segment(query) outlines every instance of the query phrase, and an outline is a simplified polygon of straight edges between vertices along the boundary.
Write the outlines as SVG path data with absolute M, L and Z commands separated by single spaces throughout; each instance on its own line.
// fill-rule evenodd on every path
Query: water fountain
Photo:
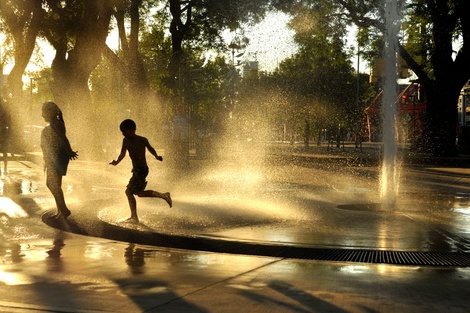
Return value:
M 282 224 L 290 226 L 300 224 L 307 229 L 326 216 L 324 211 L 336 209 L 337 205 L 360 202 L 377 203 L 376 185 L 372 185 L 370 181 L 356 177 L 354 170 L 335 167 L 324 169 L 305 169 L 289 164 L 275 165 L 265 162 L 266 152 L 260 144 L 263 140 L 255 142 L 239 140 L 234 137 L 224 137 L 219 146 L 219 158 L 215 161 L 210 161 L 195 174 L 178 181 L 172 182 L 171 190 L 174 195 L 175 209 L 167 210 L 163 203 L 138 199 L 138 207 L 143 229 L 156 229 L 163 232 L 194 235 L 203 232 L 220 232 L 226 235 L 257 225 L 271 225 L 272 229 L 267 236 L 279 236 L 276 230 L 286 228 Z M 393 9 L 394 0 L 387 3 L 388 23 L 395 26 L 387 33 L 386 56 L 387 61 L 384 97 L 384 152 L 381 181 L 382 187 L 382 203 L 388 210 L 394 207 L 397 191 L 397 178 L 394 103 L 396 92 L 395 84 L 396 40 L 399 26 L 396 4 Z M 90 173 L 82 172 L 82 167 L 72 162 L 67 179 L 74 180 L 68 197 L 71 207 L 86 202 L 90 203 L 90 191 L 86 189 L 92 184 L 94 189 L 104 194 L 105 201 L 90 204 L 90 206 L 104 206 L 99 209 L 99 218 L 106 222 L 124 227 L 136 227 L 122 222 L 128 216 L 128 206 L 123 192 L 128 181 L 128 172 L 122 168 L 107 168 L 103 177 L 110 177 L 102 182 L 95 176 L 87 180 Z M 167 188 L 168 177 L 160 178 L 161 163 L 150 163 L 151 173 L 148 184 L 150 189 L 161 190 Z M 157 180 L 151 176 L 156 174 L 162 185 L 150 185 Z M 286 235 L 283 241 L 297 240 Z M 235 134 L 236 130 L 232 130 L 228 133 Z M 110 182 L 115 182 L 110 186 L 106 186 Z
M 150 160 L 149 188 L 160 190 L 169 188 L 174 197 L 174 207 L 170 210 L 165 203 L 151 199 L 137 199 L 141 224 L 121 222 L 129 215 L 124 189 L 129 177 L 129 164 L 118 168 L 107 166 L 108 159 L 97 162 L 82 160 L 72 163 L 63 184 L 72 213 L 67 221 L 52 222 L 43 214 L 44 221 L 62 232 L 39 223 L 36 213 L 54 206 L 53 199 L 45 187 L 40 165 L 16 162 L 13 174 L 23 178 L 27 172 L 36 173 L 31 179 L 38 188 L 27 195 L 7 195 L 12 201 L 6 202 L 0 196 L 0 208 L 10 208 L 12 212 L 37 207 L 35 211 L 25 210 L 26 217 L 0 213 L 1 238 L 11 239 L 14 244 L 2 246 L 2 283 L 10 289 L 1 302 L 4 308 L 31 310 L 58 310 L 143 311 L 173 309 L 201 312 L 254 307 L 259 310 L 300 311 L 316 310 L 345 311 L 357 310 L 378 311 L 425 311 L 430 308 L 457 310 L 465 307 L 466 280 L 470 277 L 470 227 L 470 176 L 449 175 L 447 199 L 429 192 L 442 190 L 447 169 L 403 171 L 404 193 L 397 204 L 398 177 L 394 103 L 395 97 L 396 32 L 387 35 L 387 77 L 384 95 L 384 135 L 381 209 L 374 204 L 378 202 L 377 166 L 320 163 L 319 158 L 297 163 L 281 157 L 271 162 L 258 142 L 222 140 L 218 158 L 207 161 L 197 160 L 198 170 L 172 182 L 161 173 L 161 163 Z M 459 209 L 452 212 L 454 190 L 460 190 Z M 431 179 L 412 180 L 418 175 L 434 174 Z M 111 240 L 71 235 L 67 231 Z M 397 25 L 398 15 L 391 14 L 392 25 Z M 16 183 L 11 190 L 19 191 Z M 343 209 L 342 204 L 355 209 Z M 420 197 L 409 197 L 411 192 Z
M 306 166 L 284 161 L 282 156 L 274 162 L 267 162 L 266 151 L 259 142 L 245 141 L 224 136 L 218 146 L 218 159 L 198 161 L 198 170 L 175 181 L 161 175 L 161 163 L 149 163 L 151 171 L 148 188 L 158 190 L 168 190 L 173 194 L 174 207 L 169 210 L 164 202 L 157 202 L 153 199 L 138 199 L 138 208 L 141 224 L 135 225 L 123 222 L 129 213 L 124 191 L 130 174 L 123 168 L 103 168 L 102 164 L 86 164 L 87 171 L 78 163 L 72 163 L 67 179 L 71 187 L 67 196 L 71 209 L 77 208 L 71 219 L 77 219 L 80 225 L 80 208 L 84 207 L 83 213 L 114 227 L 174 235 L 224 237 L 234 240 L 243 240 L 324 245 L 336 245 L 350 247 L 408 248 L 403 238 L 416 231 L 415 219 L 421 221 L 420 210 L 439 211 L 428 199 L 411 199 L 406 195 L 400 195 L 400 203 L 397 204 L 399 177 L 395 117 L 397 41 L 400 22 L 396 1 L 390 0 L 386 2 L 386 21 L 389 26 L 386 36 L 385 52 L 386 64 L 383 104 L 383 157 L 380 178 L 380 196 L 377 191 L 377 168 L 369 167 L 354 168 L 338 164 L 319 165 L 315 159 L 311 159 Z M 411 220 L 404 220 L 400 214 L 388 214 L 406 211 Z M 94 223 L 92 232 L 102 234 L 101 229 Z M 415 187 L 404 182 L 409 191 Z M 417 241 L 426 236 L 416 235 Z M 396 229 L 409 230 L 402 232 Z
M 396 198 L 398 193 L 399 173 L 399 166 L 397 156 L 397 132 L 396 121 L 397 111 L 396 104 L 397 86 L 396 82 L 397 78 L 397 72 L 396 68 L 397 64 L 398 41 L 398 33 L 401 25 L 399 15 L 398 4 L 396 0 L 387 0 L 385 3 L 385 22 L 387 26 L 385 37 L 385 56 L 386 62 L 384 76 L 384 87 L 382 101 L 383 127 L 383 157 L 381 177 L 381 193 L 382 207 L 387 210 L 394 209 L 396 202 Z

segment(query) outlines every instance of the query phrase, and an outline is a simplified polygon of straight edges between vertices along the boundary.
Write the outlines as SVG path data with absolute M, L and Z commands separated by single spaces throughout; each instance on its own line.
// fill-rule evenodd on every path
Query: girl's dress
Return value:
M 57 121 L 47 126 L 42 130 L 41 137 L 41 146 L 43 153 L 44 161 L 46 170 L 53 170 L 64 177 L 66 174 L 70 158 L 73 154 L 70 144 L 65 134 L 65 127 L 63 122 Z

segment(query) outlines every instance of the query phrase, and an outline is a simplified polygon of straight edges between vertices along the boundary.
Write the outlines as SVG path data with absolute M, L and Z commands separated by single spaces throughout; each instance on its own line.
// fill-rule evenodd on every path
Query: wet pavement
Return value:
M 184 181 L 175 181 L 158 163 L 150 163 L 149 188 L 172 192 L 174 206 L 170 209 L 161 199 L 137 199 L 140 224 L 124 222 L 129 215 L 124 189 L 130 174 L 130 166 L 113 167 L 97 162 L 73 161 L 64 183 L 67 203 L 73 212 L 68 221 L 52 222 L 47 217 L 55 208 L 52 197 L 45 187 L 41 165 L 21 158 L 9 163 L 9 173 L 3 180 L 1 201 L 0 288 L 0 312 L 206 312 L 413 312 L 470 312 L 470 265 L 426 265 L 422 262 L 395 264 L 386 259 L 376 262 L 355 257 L 345 261 L 337 255 L 326 261 L 322 257 L 328 252 L 411 253 L 424 253 L 425 257 L 445 254 L 450 257 L 470 255 L 470 169 L 462 167 L 411 165 L 403 166 L 398 204 L 393 211 L 382 208 L 378 200 L 378 166 L 368 164 L 348 166 L 312 161 L 302 165 L 309 153 L 291 154 L 303 162 L 277 162 L 269 165 L 228 163 L 219 168 L 198 161 L 200 171 L 188 175 Z

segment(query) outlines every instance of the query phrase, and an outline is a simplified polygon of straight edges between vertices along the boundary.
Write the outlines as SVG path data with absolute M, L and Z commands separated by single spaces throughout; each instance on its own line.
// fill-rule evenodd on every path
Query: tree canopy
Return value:
M 464 85 L 470 78 L 470 18 L 467 13 L 470 8 L 470 2 L 463 0 L 437 1 L 432 0 L 404 0 L 399 2 L 402 14 L 402 37 L 398 38 L 399 52 L 402 58 L 418 77 L 419 81 L 423 84 L 427 100 L 424 147 L 436 155 L 455 155 L 457 151 L 455 145 L 458 127 L 457 122 L 457 104 L 460 91 Z M 376 36 L 365 36 L 361 39 L 368 39 L 376 44 L 369 47 L 376 48 L 379 41 L 377 35 L 383 33 L 387 27 L 383 18 L 383 6 L 381 1 L 372 0 L 368 1 L 344 0 L 336 0 L 343 7 L 339 12 L 364 30 L 363 34 Z M 459 49 L 454 52 L 453 43 L 458 39 Z
M 184 100 L 190 110 L 208 113 L 216 104 L 209 99 L 224 99 L 223 92 L 215 96 L 214 89 L 230 91 L 227 86 L 231 70 L 223 57 L 207 62 L 203 60 L 204 51 L 211 49 L 221 52 L 228 47 L 221 34 L 225 29 L 234 30 L 243 25 L 260 21 L 269 10 L 281 10 L 292 16 L 291 26 L 295 31 L 295 40 L 299 47 L 298 53 L 282 63 L 275 74 L 257 77 L 291 94 L 301 95 L 306 108 L 319 107 L 324 103 L 335 109 L 339 120 L 357 120 L 357 113 L 351 118 L 344 118 L 359 112 L 366 98 L 354 93 L 357 80 L 350 61 L 351 55 L 345 48 L 345 37 L 348 25 L 355 24 L 361 28 L 358 39 L 362 46 L 362 54 L 372 60 L 380 51 L 386 26 L 383 22 L 383 2 L 375 0 L 264 0 L 260 1 L 242 0 L 219 1 L 179 0 L 117 0 L 109 1 L 5 0 L 0 3 L 0 17 L 4 30 L 13 36 L 15 46 L 15 67 L 10 75 L 11 89 L 21 94 L 21 77 L 39 35 L 45 38 L 55 48 L 55 57 L 52 64 L 51 85 L 54 96 L 68 110 L 74 110 L 94 101 L 90 94 L 90 77 L 106 57 L 108 70 L 120 73 L 123 85 L 129 93 L 128 102 L 142 103 L 147 110 L 155 99 L 152 94 L 157 92 L 167 108 Z M 424 86 L 428 99 L 426 115 L 426 147 L 436 154 L 455 154 L 456 120 L 456 102 L 461 88 L 469 78 L 469 23 L 467 15 L 470 3 L 464 0 L 437 1 L 431 0 L 400 0 L 403 25 L 399 41 L 400 54 Z M 121 51 L 114 51 L 105 44 L 108 35 L 114 24 L 119 33 Z M 460 49 L 454 52 L 453 43 L 459 39 Z M 368 93 L 369 89 L 362 85 L 361 92 Z

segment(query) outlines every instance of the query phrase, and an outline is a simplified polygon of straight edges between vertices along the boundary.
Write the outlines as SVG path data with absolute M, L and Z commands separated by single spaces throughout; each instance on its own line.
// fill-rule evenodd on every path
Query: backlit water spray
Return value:
M 398 34 L 400 26 L 399 10 L 397 0 L 385 0 L 385 22 L 386 26 L 385 39 L 385 58 L 384 87 L 382 101 L 383 127 L 383 156 L 381 178 L 381 193 L 382 207 L 387 210 L 393 209 L 395 207 L 398 190 L 398 185 L 399 169 L 397 157 L 397 135 L 396 116 L 397 111 L 396 106 L 397 84 L 397 70 Z

